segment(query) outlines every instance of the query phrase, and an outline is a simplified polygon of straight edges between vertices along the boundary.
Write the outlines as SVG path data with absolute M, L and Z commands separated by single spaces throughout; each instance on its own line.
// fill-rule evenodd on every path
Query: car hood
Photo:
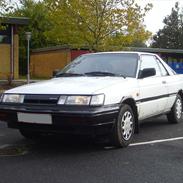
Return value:
M 6 91 L 6 93 L 28 94 L 94 94 L 100 90 L 107 88 L 120 83 L 121 84 L 125 82 L 129 79 L 125 79 L 121 77 L 59 77 L 61 78 L 56 78 L 49 80 L 22 86 Z

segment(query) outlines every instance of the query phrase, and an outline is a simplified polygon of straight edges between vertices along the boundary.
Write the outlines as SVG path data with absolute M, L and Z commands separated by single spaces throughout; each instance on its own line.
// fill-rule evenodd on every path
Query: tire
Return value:
M 111 141 L 112 145 L 116 146 L 117 147 L 124 147 L 128 146 L 131 142 L 134 135 L 135 124 L 135 120 L 134 113 L 132 109 L 129 105 L 126 104 L 122 105 L 122 106 L 117 119 L 116 120 L 114 127 L 112 131 L 111 137 Z
M 26 139 L 30 139 L 35 140 L 40 138 L 41 136 L 41 134 L 39 132 L 35 131 L 26 130 L 22 129 L 19 129 L 20 134 L 26 138 Z
M 182 120 L 182 115 L 183 105 L 181 96 L 180 96 L 178 93 L 174 104 L 171 110 L 167 115 L 167 118 L 170 123 L 175 123 L 173 124 L 180 123 Z

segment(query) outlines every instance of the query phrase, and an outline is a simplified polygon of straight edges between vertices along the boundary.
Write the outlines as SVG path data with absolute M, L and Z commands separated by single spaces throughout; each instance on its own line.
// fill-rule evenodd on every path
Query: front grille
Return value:
M 24 104 L 39 104 L 48 105 L 52 105 L 57 104 L 59 97 L 59 95 L 25 95 L 24 102 Z

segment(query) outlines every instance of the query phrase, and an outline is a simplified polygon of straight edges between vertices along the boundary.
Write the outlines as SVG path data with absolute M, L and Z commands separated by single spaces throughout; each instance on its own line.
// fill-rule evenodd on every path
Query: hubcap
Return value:
M 177 118 L 180 119 L 182 115 L 182 103 L 180 99 L 177 99 L 176 104 L 176 108 L 175 106 Z
M 133 128 L 133 117 L 130 111 L 126 111 L 123 115 L 121 121 L 121 123 L 122 135 L 125 140 L 129 140 L 132 134 Z

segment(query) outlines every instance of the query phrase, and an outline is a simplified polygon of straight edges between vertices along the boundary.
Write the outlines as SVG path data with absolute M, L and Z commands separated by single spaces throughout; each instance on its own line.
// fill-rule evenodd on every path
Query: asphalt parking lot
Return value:
M 161 117 L 143 122 L 140 126 L 140 133 L 136 135 L 133 142 L 129 147 L 121 149 L 115 149 L 109 146 L 94 144 L 86 140 L 84 142 L 77 139 L 64 140 L 64 142 L 56 139 L 48 139 L 37 142 L 26 140 L 21 136 L 17 130 L 9 129 L 6 126 L 4 122 L 0 122 L 0 183 L 24 183 L 22 182 L 31 183 L 35 182 L 38 183 L 42 182 L 47 183 L 130 183 L 167 183 L 171 182 L 176 183 L 183 183 L 183 123 L 175 125 L 168 123 L 165 117 Z

